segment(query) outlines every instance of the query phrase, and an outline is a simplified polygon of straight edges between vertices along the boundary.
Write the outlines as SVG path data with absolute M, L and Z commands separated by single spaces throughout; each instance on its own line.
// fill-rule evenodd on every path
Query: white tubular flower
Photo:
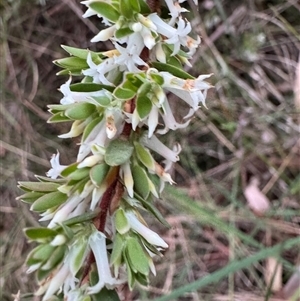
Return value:
M 187 41 L 188 35 L 191 31 L 191 26 L 189 22 L 185 22 L 181 17 L 178 21 L 177 29 L 176 30 L 176 34 L 164 41 L 168 44 L 174 45 L 174 49 L 172 55 L 174 55 L 178 53 L 180 49 L 180 45 L 185 46 L 187 46 Z
M 58 224 L 64 221 L 68 218 L 70 214 L 78 205 L 82 200 L 83 199 L 81 196 L 77 195 L 72 195 L 74 196 L 70 197 L 68 201 L 62 205 L 57 209 L 55 214 L 53 218 L 50 223 L 49 222 L 48 228 L 54 228 Z
M 130 164 L 131 163 L 126 163 L 122 165 L 121 164 L 120 171 L 120 175 L 124 182 L 125 186 L 127 190 L 128 195 L 132 198 L 133 198 L 134 192 L 133 188 L 134 184 L 134 183 L 131 171 Z
M 116 25 L 114 25 L 102 30 L 92 39 L 91 38 L 91 42 L 107 41 L 108 39 L 112 38 L 116 29 Z
M 156 128 L 158 123 L 159 109 L 157 106 L 152 106 L 152 108 L 149 114 L 148 119 L 148 137 L 150 138 L 153 134 Z
M 111 273 L 107 252 L 106 244 L 106 240 L 105 235 L 98 231 L 96 231 L 89 237 L 89 244 L 91 248 L 94 255 L 98 272 L 99 281 L 96 285 L 87 288 L 87 294 L 95 294 L 101 291 L 101 290 L 105 285 L 108 289 L 112 289 L 118 285 L 124 282 L 124 280 L 119 280 L 113 277 Z
M 63 264 L 58 271 L 52 272 L 56 274 L 52 277 L 47 278 L 50 279 L 42 286 L 40 288 L 36 293 L 36 295 L 40 295 L 44 293 L 45 289 L 45 287 L 48 287 L 46 292 L 42 300 L 42 301 L 46 301 L 50 299 L 51 297 L 55 295 L 56 292 L 62 288 L 62 286 L 66 285 L 67 279 L 68 278 L 72 278 L 71 281 L 75 283 L 76 279 L 76 278 L 72 276 L 69 269 L 68 264 Z
M 171 20 L 169 22 L 170 25 L 174 25 L 175 21 L 181 13 L 187 12 L 188 10 L 180 6 L 178 1 L 170 0 L 165 0 L 166 3 L 170 12 L 169 15 L 171 15 Z M 185 1 L 181 1 L 179 2 L 183 2 Z
M 143 145 L 159 154 L 167 160 L 174 162 L 177 162 L 179 159 L 178 153 L 170 149 L 165 145 L 154 135 L 149 138 L 144 134 L 140 141 Z
M 139 234 L 147 241 L 151 244 L 158 247 L 167 248 L 168 246 L 166 242 L 155 232 L 150 229 L 140 222 L 136 215 L 131 211 L 125 211 L 125 214 L 129 224 L 130 224 L 131 229 L 135 231 Z
M 205 99 L 207 94 L 207 90 L 213 87 L 208 83 L 203 80 L 213 75 L 211 74 L 205 75 L 201 75 L 195 79 L 189 79 L 185 80 L 177 77 L 168 72 L 161 72 L 160 74 L 163 76 L 164 80 L 163 88 L 171 92 L 183 100 L 195 111 L 199 108 L 199 102 L 205 106 Z
M 58 151 L 57 150 L 57 155 L 53 154 L 51 160 L 50 159 L 51 166 L 52 168 L 45 174 L 49 177 L 53 179 L 56 179 L 67 166 L 65 165 L 61 165 L 59 162 L 59 157 L 60 155 Z

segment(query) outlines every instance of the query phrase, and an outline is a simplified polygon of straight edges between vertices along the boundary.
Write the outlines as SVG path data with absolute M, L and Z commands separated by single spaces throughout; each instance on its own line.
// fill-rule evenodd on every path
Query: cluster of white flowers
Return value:
M 64 69 L 61 74 L 70 74 L 69 80 L 59 88 L 63 95 L 59 105 L 49 105 L 52 116 L 48 122 L 73 122 L 70 131 L 59 136 L 66 139 L 82 135 L 76 163 L 61 166 L 58 152 L 50 161 L 52 168 L 47 172 L 47 177 L 37 176 L 39 182 L 20 182 L 20 186 L 26 193 L 18 198 L 30 204 L 32 210 L 40 213 L 42 221 L 49 221 L 46 228 L 29 228 L 25 232 L 30 239 L 41 243 L 28 255 L 29 272 L 37 271 L 40 287 L 36 294 L 43 295 L 43 301 L 49 300 L 54 296 L 70 301 L 89 301 L 91 295 L 100 294 L 105 286 L 109 291 L 126 282 L 131 289 L 136 282 L 147 286 L 150 271 L 156 274 L 152 258 L 168 247 L 167 243 L 156 233 L 149 229 L 138 210 L 147 210 L 165 224 L 163 218 L 153 204 L 153 199 L 159 197 L 165 183 L 174 183 L 168 171 L 173 163 L 179 160 L 180 145 L 175 145 L 171 150 L 157 138 L 168 131 L 186 127 L 200 105 L 205 105 L 206 94 L 211 85 L 204 80 L 211 75 L 201 75 L 196 79 L 182 69 L 186 65 L 200 43 L 200 37 L 194 39 L 188 35 L 191 31 L 191 24 L 181 15 L 187 10 L 181 7 L 178 1 L 165 0 L 170 13 L 164 18 L 150 8 L 145 0 L 112 1 L 98 0 L 82 1 L 88 8 L 83 17 L 98 16 L 107 27 L 93 38 L 92 42 L 111 41 L 114 46 L 113 50 L 98 53 L 86 50 L 63 46 L 71 56 L 54 62 Z M 190 111 L 184 116 L 175 115 L 167 95 L 169 92 L 180 98 Z M 72 84 L 72 79 L 79 75 L 84 78 L 80 83 Z M 159 164 L 153 157 L 153 151 L 162 159 Z M 182 122 L 177 122 L 176 118 L 181 118 Z

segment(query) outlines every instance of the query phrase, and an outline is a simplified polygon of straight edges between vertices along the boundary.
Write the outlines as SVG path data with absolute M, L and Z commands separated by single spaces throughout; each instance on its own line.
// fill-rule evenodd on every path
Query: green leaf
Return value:
M 48 238 L 52 238 L 57 235 L 57 232 L 53 230 L 48 228 L 44 228 L 40 227 L 41 228 L 26 228 L 23 230 L 25 234 L 29 239 L 36 240 L 44 239 Z
M 135 276 L 137 282 L 138 282 L 142 285 L 146 287 L 149 283 L 148 278 L 146 275 L 139 273 L 138 272 Z
M 109 20 L 113 22 L 117 22 L 120 16 L 120 13 L 111 5 L 105 2 L 99 2 L 101 1 L 93 2 L 89 4 L 89 7 L 96 11 L 96 12 Z
M 90 168 L 88 167 L 83 167 L 85 168 L 80 168 L 76 169 L 73 173 L 69 174 L 68 178 L 70 178 L 72 180 L 78 181 L 88 176 L 90 171 Z
M 137 156 L 144 166 L 151 170 L 155 170 L 155 161 L 152 156 L 149 150 L 143 147 L 140 143 L 136 142 L 134 142 L 134 145 Z
M 116 211 L 115 216 L 115 225 L 116 229 L 119 233 L 123 235 L 129 231 L 130 230 L 130 226 L 126 217 L 123 209 L 121 208 L 120 208 Z
M 90 171 L 90 178 L 93 184 L 98 187 L 102 184 L 109 170 L 109 166 L 107 164 L 103 163 L 101 164 L 99 164 L 92 167 Z
M 55 179 L 54 179 L 47 177 L 39 175 L 35 175 L 35 176 L 39 181 L 44 182 L 53 182 L 58 184 L 62 184 L 66 183 L 66 180 L 61 178 Z
M 86 82 L 84 83 L 78 83 L 70 85 L 70 90 L 73 92 L 93 92 L 100 91 L 103 89 L 113 92 L 114 88 L 113 86 L 104 85 L 95 83 Z
M 165 71 L 170 73 L 177 77 L 184 79 L 194 79 L 194 77 L 188 73 L 181 69 L 171 65 L 159 62 L 151 62 L 152 66 L 158 70 L 161 71 Z
M 41 268 L 41 270 L 51 270 L 54 268 L 63 260 L 65 253 L 68 249 L 66 245 L 62 245 L 57 247 L 56 248 L 52 253 L 49 258 L 43 265 Z
M 44 193 L 40 192 L 28 192 L 16 198 L 18 200 L 20 200 L 24 202 L 24 203 L 31 204 L 35 202 L 38 198 L 44 195 Z
M 52 123 L 67 122 L 72 120 L 66 116 L 65 116 L 64 112 L 59 112 L 54 114 L 52 114 L 54 115 L 50 117 L 47 121 L 47 123 Z
M 142 0 L 138 0 L 140 7 L 140 13 L 144 15 L 147 15 L 151 13 L 151 10 L 148 5 L 146 1 Z
M 85 59 L 83 59 L 76 57 L 69 57 L 60 59 L 54 61 L 54 64 L 63 68 L 70 68 L 85 69 L 89 67 Z
M 56 73 L 57 76 L 65 75 L 80 76 L 82 75 L 82 69 L 74 68 L 66 68 L 68 69 L 64 69 Z
M 103 118 L 102 116 L 97 118 L 96 118 L 91 121 L 85 128 L 82 135 L 82 142 L 84 142 L 90 134 L 95 127 L 95 126 L 99 124 Z
M 76 171 L 78 164 L 78 162 L 76 162 L 68 166 L 64 169 L 62 170 L 61 175 L 63 177 L 67 177 L 72 173 Z
M 136 93 L 134 91 L 127 89 L 125 89 L 121 87 L 117 87 L 115 91 L 114 92 L 114 96 L 119 99 L 123 100 L 127 100 L 132 99 L 135 95 Z
M 60 185 L 55 183 L 49 182 L 30 182 L 20 181 L 22 182 L 18 182 L 20 188 L 26 191 L 45 192 L 47 192 L 56 191 L 57 189 Z
M 141 196 L 145 199 L 148 197 L 150 191 L 149 186 L 148 178 L 146 173 L 144 169 L 138 165 L 135 165 L 132 169 L 132 174 L 134 181 L 134 190 Z
M 68 196 L 58 191 L 54 191 L 56 192 L 51 192 L 47 194 L 46 194 L 35 201 L 31 207 L 31 210 L 38 212 L 46 211 L 46 210 L 51 208 L 56 207 L 64 203 L 68 198 Z
M 72 47 L 64 45 L 61 45 L 62 48 L 71 55 L 72 55 L 79 58 L 86 60 L 89 53 L 91 54 L 92 58 L 95 63 L 101 63 L 101 60 L 98 55 L 94 52 L 89 50 Z
M 110 261 L 111 264 L 115 264 L 120 258 L 121 257 L 124 245 L 124 242 L 120 234 L 118 233 L 116 233 L 113 243 L 113 249 L 111 254 Z
M 143 199 L 140 195 L 136 194 L 133 196 L 139 200 L 146 209 L 150 212 L 165 226 L 170 229 L 171 227 L 170 225 L 165 219 L 158 209 L 153 205 L 151 203 L 149 200 L 150 197 L 146 199 Z
M 47 260 L 53 252 L 56 247 L 52 246 L 48 244 L 44 244 L 46 245 L 42 245 L 42 247 L 37 249 L 37 250 L 33 253 L 32 258 L 37 260 L 41 262 Z
M 137 92 L 138 96 L 142 97 L 147 96 L 147 95 L 151 90 L 151 83 L 149 82 L 144 82 L 139 88 Z
M 133 147 L 132 145 L 129 141 L 125 141 L 121 139 L 117 139 L 112 141 L 111 141 L 106 150 L 105 156 L 104 159 L 107 164 L 111 166 L 118 166 L 123 164 L 129 161 L 131 156 L 133 152 Z
M 118 39 L 120 39 L 133 33 L 133 30 L 129 29 L 131 28 L 125 27 L 121 27 L 121 28 L 116 30 L 115 33 L 115 37 Z
M 87 242 L 83 240 L 82 239 L 82 243 L 78 245 L 76 242 L 76 247 L 74 246 L 72 247 L 71 252 L 73 252 L 72 257 L 71 255 L 70 268 L 72 273 L 74 276 L 78 272 L 82 265 L 85 259 L 87 251 Z
M 136 100 L 136 107 L 139 117 L 142 119 L 149 115 L 150 112 L 152 108 L 152 103 L 150 99 L 146 96 L 139 96 L 139 94 Z
M 100 97 L 93 96 L 95 97 L 90 97 L 94 100 L 102 107 L 106 107 L 110 105 L 111 103 L 111 99 L 109 97 L 105 96 L 98 96 Z
M 182 69 L 182 65 L 179 59 L 173 56 L 170 56 L 167 60 L 167 64 L 171 65 L 180 69 Z
M 131 6 L 134 11 L 139 13 L 141 10 L 141 8 L 139 0 L 130 0 L 130 2 Z
M 120 5 L 120 11 L 121 15 L 128 19 L 131 19 L 133 16 L 134 11 L 133 10 L 131 6 L 131 1 L 129 0 L 121 0 L 123 1 L 119 1 Z
M 81 103 L 77 103 L 75 104 L 70 108 L 65 111 L 65 115 L 70 118 L 74 120 L 82 120 L 87 118 L 91 116 L 96 110 L 96 109 L 95 105 L 89 103 L 83 102 Z
M 156 82 L 159 86 L 162 86 L 164 82 L 164 80 L 162 76 L 156 73 L 151 73 L 150 76 L 152 80 Z
M 139 243 L 136 238 L 131 237 L 126 240 L 126 250 L 129 262 L 131 267 L 133 271 L 141 273 L 144 275 L 148 275 L 149 273 L 149 266 L 148 259 L 146 255 L 144 250 Z

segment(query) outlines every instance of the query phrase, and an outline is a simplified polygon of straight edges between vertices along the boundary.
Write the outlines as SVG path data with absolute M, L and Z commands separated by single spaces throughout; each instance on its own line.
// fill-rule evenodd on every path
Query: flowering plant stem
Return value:
M 43 295 L 43 301 L 52 300 L 84 301 L 103 300 L 108 296 L 118 301 L 117 290 L 122 300 L 121 286 L 128 285 L 131 290 L 135 284 L 147 286 L 150 272 L 156 273 L 152 258 L 161 254 L 169 245 L 156 233 L 149 229 L 140 212 L 147 211 L 167 226 L 167 223 L 155 206 L 154 200 L 160 196 L 166 182 L 175 183 L 168 172 L 174 162 L 179 160 L 180 145 L 176 144 L 171 148 L 163 144 L 158 137 L 170 131 L 186 127 L 201 104 L 205 105 L 206 92 L 211 86 L 205 80 L 211 75 L 201 75 L 195 78 L 183 70 L 200 42 L 199 37 L 194 39 L 189 36 L 191 25 L 182 15 L 186 10 L 175 0 L 166 0 L 167 14 L 161 12 L 158 1 L 130 0 L 90 0 L 81 2 L 88 8 L 83 17 L 95 15 L 100 18 L 106 27 L 91 40 L 96 43 L 110 40 L 115 48 L 108 51 L 98 52 L 66 46 L 62 46 L 71 56 L 54 61 L 62 69 L 58 75 L 69 75 L 68 81 L 60 87 L 63 97 L 58 104 L 48 106 L 51 116 L 48 123 L 71 122 L 70 132 L 58 136 L 65 139 L 82 136 L 76 161 L 68 165 L 61 165 L 58 152 L 50 161 L 52 168 L 46 173 L 47 177 L 36 175 L 38 182 L 19 182 L 19 186 L 25 193 L 17 198 L 31 205 L 31 210 L 40 213 L 40 222 L 48 222 L 47 226 L 24 229 L 29 241 L 36 241 L 39 245 L 31 251 L 27 258 L 28 272 L 36 272 L 39 285 L 36 295 Z M 167 97 L 168 92 L 175 95 L 189 111 L 184 117 L 173 113 L 174 104 Z M 80 78 L 73 84 L 73 78 Z

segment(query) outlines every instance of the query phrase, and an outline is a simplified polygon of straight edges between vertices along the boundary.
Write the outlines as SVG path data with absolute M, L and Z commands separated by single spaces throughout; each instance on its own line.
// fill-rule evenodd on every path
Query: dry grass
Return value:
M 220 269 L 229 263 L 254 254 L 260 248 L 250 243 L 251 239 L 267 247 L 300 235 L 300 176 L 299 94 L 300 6 L 295 0 L 249 1 L 206 0 L 199 3 L 199 15 L 195 9 L 191 15 L 193 27 L 202 38 L 202 45 L 193 61 L 192 74 L 213 73 L 215 89 L 210 91 L 207 102 L 208 109 L 201 110 L 188 129 L 170 137 L 170 141 L 178 140 L 184 146 L 180 163 L 175 167 L 174 176 L 178 185 L 187 197 L 186 202 L 192 202 L 209 210 L 210 217 L 199 216 L 185 207 L 171 193 L 165 193 L 165 201 L 159 201 L 158 205 L 172 226 L 171 230 L 161 229 L 170 247 L 157 266 L 158 275 L 147 290 L 137 288 L 127 300 L 148 300 L 168 293 Z M 2 36 L 1 41 L 1 130 L 1 188 L 0 227 L 1 235 L 0 254 L 1 260 L 0 299 L 4 301 L 13 300 L 12 295 L 20 290 L 22 294 L 33 291 L 36 286 L 32 275 L 26 275 L 23 262 L 31 246 L 27 244 L 22 232 L 23 227 L 37 224 L 36 219 L 29 211 L 27 206 L 15 201 L 17 194 L 16 181 L 32 179 L 34 174 L 43 174 L 47 171 L 51 154 L 60 150 L 65 165 L 75 158 L 76 146 L 73 142 L 59 140 L 56 136 L 62 132 L 63 125 L 47 125 L 47 104 L 59 102 L 60 94 L 56 89 L 67 79 L 54 76 L 57 71 L 51 61 L 64 56 L 60 44 L 95 49 L 88 41 L 98 30 L 99 22 L 81 19 L 83 7 L 76 0 L 48 1 L 43 6 L 37 1 L 18 1 L 0 2 Z M 193 292 L 188 292 L 175 300 L 244 300 L 285 300 L 281 287 L 271 293 L 271 284 L 266 283 L 266 260 L 261 260 L 248 268 L 228 275 L 216 284 L 210 284 Z M 260 180 L 259 189 L 270 201 L 270 209 L 264 216 L 255 215 L 247 205 L 243 192 L 253 176 Z M 295 247 L 278 254 L 279 264 L 282 268 L 282 288 L 286 284 L 296 266 L 300 264 L 300 242 Z M 248 239 L 243 239 L 235 232 L 226 231 L 216 223 L 215 218 L 243 233 Z M 39 300 L 22 295 L 24 300 Z M 295 79 L 298 62 L 298 80 Z M 276 274 L 276 269 L 268 272 Z

